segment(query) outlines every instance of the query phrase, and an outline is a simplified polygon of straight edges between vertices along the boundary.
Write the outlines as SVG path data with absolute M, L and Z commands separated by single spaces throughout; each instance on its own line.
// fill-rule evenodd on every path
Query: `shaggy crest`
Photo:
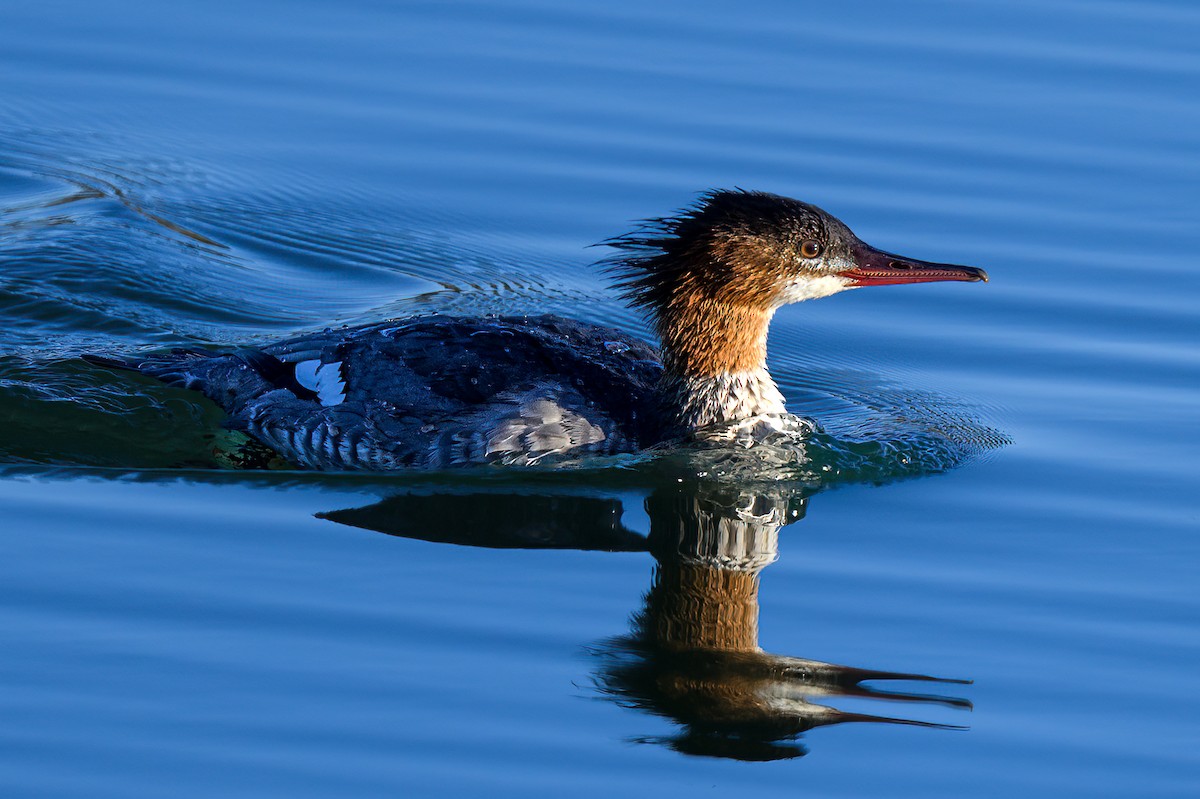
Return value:
M 600 262 L 604 272 L 614 277 L 614 285 L 630 305 L 661 311 L 682 294 L 716 298 L 737 293 L 740 300 L 768 299 L 756 296 L 774 285 L 774 280 L 744 280 L 752 274 L 762 278 L 794 259 L 801 243 L 807 239 L 825 239 L 826 233 L 822 212 L 812 205 L 770 193 L 737 189 L 707 191 L 693 204 L 673 216 L 645 220 L 636 230 L 601 242 L 620 251 Z

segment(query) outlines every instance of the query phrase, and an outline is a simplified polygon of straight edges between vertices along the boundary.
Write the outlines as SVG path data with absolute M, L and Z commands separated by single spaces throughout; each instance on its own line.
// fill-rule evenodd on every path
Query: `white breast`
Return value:
M 787 414 L 783 397 L 765 369 L 741 372 L 728 372 L 713 376 L 683 376 L 670 379 L 666 387 L 674 393 L 681 408 L 680 421 L 689 428 L 697 429 L 759 418 L 779 417 Z

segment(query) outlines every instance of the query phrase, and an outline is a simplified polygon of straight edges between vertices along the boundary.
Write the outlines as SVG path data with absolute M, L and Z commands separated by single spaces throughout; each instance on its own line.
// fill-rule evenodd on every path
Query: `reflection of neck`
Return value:
M 713 650 L 729 652 L 758 652 L 758 600 L 759 572 L 777 558 L 779 529 L 789 520 L 787 501 L 734 490 L 730 492 L 696 493 L 686 490 L 657 492 L 646 501 L 652 524 L 651 539 L 658 566 L 643 620 L 643 632 L 659 646 L 671 650 Z
M 758 652 L 758 574 L 754 572 L 723 570 L 700 564 L 675 562 L 660 565 L 649 600 L 646 633 L 654 638 L 658 645 L 668 649 L 685 650 L 713 650 L 747 652 Z

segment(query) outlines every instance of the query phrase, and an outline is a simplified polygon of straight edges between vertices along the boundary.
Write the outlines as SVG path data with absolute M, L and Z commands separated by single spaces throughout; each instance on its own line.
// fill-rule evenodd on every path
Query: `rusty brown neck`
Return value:
M 784 399 L 766 369 L 766 342 L 771 310 L 732 305 L 715 300 L 696 300 L 665 309 L 657 313 L 656 324 L 662 345 L 665 370 L 660 389 L 667 416 L 684 430 L 694 432 L 730 431 L 734 425 L 753 419 L 781 418 L 787 413 Z
M 667 371 L 677 377 L 700 378 L 752 372 L 765 369 L 767 334 L 772 313 L 769 309 L 733 304 L 723 300 L 691 297 L 677 300 L 657 311 L 655 323 L 660 339 Z

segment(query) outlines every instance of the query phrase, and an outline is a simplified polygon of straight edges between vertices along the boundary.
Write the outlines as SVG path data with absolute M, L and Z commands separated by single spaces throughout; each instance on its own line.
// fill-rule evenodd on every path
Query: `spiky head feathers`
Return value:
M 715 190 L 702 195 L 697 203 L 672 217 L 650 220 L 636 231 L 603 242 L 621 251 L 605 263 L 627 302 L 661 313 L 682 302 L 714 301 L 733 306 L 768 310 L 802 297 L 794 296 L 795 285 L 828 276 L 830 280 L 844 261 L 845 236 L 853 237 L 842 223 L 815 206 L 774 194 L 739 190 Z M 834 291 L 845 287 L 831 282 Z

